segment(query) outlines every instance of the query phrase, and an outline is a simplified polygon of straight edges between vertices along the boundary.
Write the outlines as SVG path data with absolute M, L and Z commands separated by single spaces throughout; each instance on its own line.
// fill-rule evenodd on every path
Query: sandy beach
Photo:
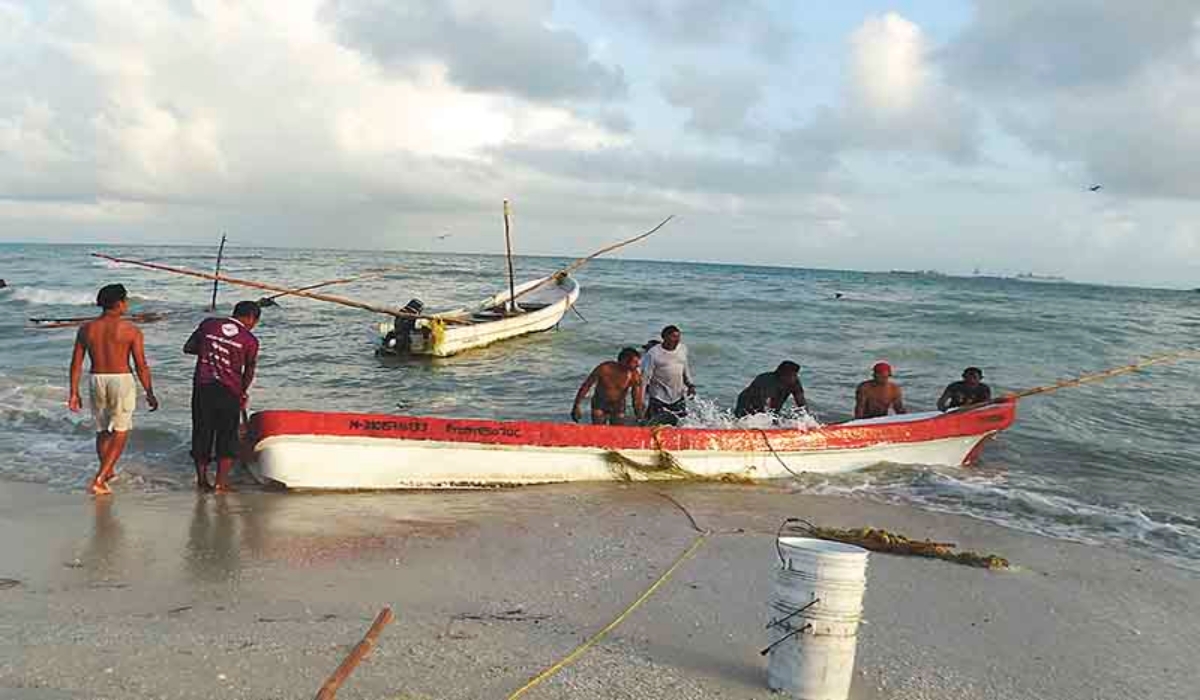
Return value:
M 785 516 L 801 516 L 839 527 L 871 525 L 1005 555 L 1019 568 L 995 573 L 937 561 L 872 554 L 864 625 L 861 629 L 853 698 L 1191 698 L 1195 692 L 1195 650 L 1200 647 L 1200 576 L 1135 554 L 1021 534 L 969 519 L 839 499 L 798 496 L 773 487 L 662 484 L 532 488 L 478 492 L 314 495 L 249 492 L 222 498 L 180 492 L 126 493 L 100 501 L 31 484 L 5 483 L 0 488 L 0 577 L 19 580 L 0 591 L 0 698 L 310 698 L 385 604 L 398 616 L 338 696 L 345 698 L 502 698 L 609 621 L 653 581 L 696 536 L 683 514 L 657 492 L 671 493 L 705 528 L 719 530 L 658 593 L 601 644 L 526 698 L 769 698 L 761 650 L 773 559 L 772 532 Z

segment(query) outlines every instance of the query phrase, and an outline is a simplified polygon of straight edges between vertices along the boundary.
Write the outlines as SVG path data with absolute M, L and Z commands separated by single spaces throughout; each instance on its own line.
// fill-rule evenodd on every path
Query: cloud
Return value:
M 1021 2 L 979 3 L 972 23 L 937 58 L 956 86 L 995 114 L 997 123 L 1036 153 L 1054 159 L 1078 187 L 1094 181 L 1103 183 L 1108 196 L 1200 198 L 1200 5 L 1164 0 L 1148 8 L 1132 3 L 1098 3 L 1075 0 L 1052 3 Z
M 503 2 L 471 2 L 467 0 L 329 0 L 320 11 L 322 19 L 332 23 L 340 40 L 348 47 L 363 51 L 384 65 L 410 75 L 429 61 L 444 64 L 448 81 L 470 91 L 512 94 L 531 100 L 606 100 L 622 97 L 628 89 L 621 68 L 606 66 L 593 59 L 586 43 L 574 31 L 550 26 L 548 22 L 553 4 L 550 0 L 507 0 Z
M 850 36 L 849 80 L 838 104 L 819 110 L 813 120 L 785 136 L 786 149 L 800 160 L 830 162 L 841 153 L 859 151 L 927 153 L 960 164 L 972 163 L 978 157 L 978 116 L 962 96 L 946 84 L 938 66 L 931 61 L 931 45 L 918 25 L 895 13 L 867 18 Z
M 1200 7 L 1192 0 L 1157 0 L 1147 5 L 1134 2 L 1097 2 L 1093 0 L 1058 0 L 1049 3 L 1036 0 L 975 0 L 972 22 L 946 47 L 942 60 L 954 81 L 999 90 L 1012 90 L 1102 87 L 1131 78 L 1158 61 L 1171 58 L 1192 41 L 1195 21 L 1200 14 Z
M 747 47 L 761 58 L 771 62 L 783 62 L 796 40 L 798 34 L 786 13 L 787 3 L 756 0 L 733 2 L 725 0 L 589 0 L 598 12 L 632 22 L 652 41 L 704 49 L 733 44 Z
M 370 60 L 336 42 L 317 20 L 316 4 L 259 2 L 202 4 L 181 12 L 173 2 L 118 5 L 80 0 L 35 21 L 26 13 L 22 32 L 0 35 L 0 55 L 12 56 L 11 70 L 0 69 L 0 192 L 11 218 L 16 201 L 129 202 L 251 210 L 278 219 L 311 209 L 385 211 L 390 207 L 440 211 L 487 206 L 496 196 L 497 167 L 482 152 L 493 145 L 545 139 L 575 147 L 620 141 L 606 128 L 559 108 L 531 103 L 517 97 L 467 92 L 450 82 L 444 66 L 426 65 L 405 77 L 384 76 Z
M 704 134 L 751 136 L 746 123 L 747 116 L 764 95 L 762 85 L 752 76 L 743 72 L 704 72 L 692 66 L 677 66 L 675 70 L 661 81 L 660 90 L 669 104 L 689 111 L 688 127 Z

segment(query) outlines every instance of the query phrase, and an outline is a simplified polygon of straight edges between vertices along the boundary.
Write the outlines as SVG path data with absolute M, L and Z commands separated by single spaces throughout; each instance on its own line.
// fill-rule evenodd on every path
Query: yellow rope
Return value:
M 556 674 L 581 656 L 594 645 L 598 643 L 610 632 L 618 626 L 649 598 L 663 584 L 669 579 L 682 564 L 692 557 L 707 540 L 709 533 L 704 531 L 696 537 L 691 544 L 659 578 L 629 606 L 606 626 L 559 661 L 544 670 L 532 678 L 524 685 L 508 696 L 508 700 L 515 700 Z
M 1087 374 L 1071 379 L 1061 380 L 1055 383 L 1009 393 L 1004 398 L 1011 399 L 1017 399 L 1039 394 L 1050 393 L 1063 388 L 1071 387 L 1093 382 L 1132 372 L 1154 365 L 1169 362 L 1200 355 L 1200 350 L 1188 349 L 1176 352 L 1160 355 L 1127 365 L 1103 371 Z

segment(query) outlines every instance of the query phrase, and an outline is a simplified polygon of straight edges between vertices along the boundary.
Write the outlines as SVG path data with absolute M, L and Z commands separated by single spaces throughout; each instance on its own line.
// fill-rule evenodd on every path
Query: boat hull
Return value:
M 295 489 L 367 489 L 456 488 L 584 481 L 684 478 L 739 480 L 777 479 L 804 473 L 835 473 L 852 471 L 883 463 L 957 466 L 971 463 L 987 440 L 1013 423 L 1016 405 L 1009 403 L 949 414 L 917 414 L 910 419 L 849 422 L 813 430 L 721 430 L 583 426 L 563 424 L 443 419 L 384 415 L 266 411 L 252 419 L 255 459 L 251 467 L 258 477 Z

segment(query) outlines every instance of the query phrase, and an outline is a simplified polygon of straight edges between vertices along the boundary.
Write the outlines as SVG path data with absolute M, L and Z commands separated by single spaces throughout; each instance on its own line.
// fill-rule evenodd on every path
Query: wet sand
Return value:
M 28 484 L 0 483 L 0 577 L 21 581 L 0 589 L 0 699 L 119 698 L 309 698 L 386 604 L 398 617 L 338 695 L 345 699 L 502 698 L 609 621 L 654 580 L 695 537 L 686 518 L 656 491 L 670 492 L 707 528 L 741 533 L 716 535 L 651 599 L 605 641 L 526 698 L 771 698 L 765 686 L 764 630 L 773 558 L 772 533 L 784 516 L 802 516 L 830 526 L 874 526 L 1008 556 L 1020 569 L 995 573 L 931 560 L 872 554 L 853 698 L 1194 698 L 1200 640 L 1200 575 L 1134 554 L 1022 534 L 968 519 L 846 500 L 791 495 L 777 488 L 709 485 L 598 485 L 449 493 L 307 495 L 251 492 L 222 497 L 121 492 L 103 501 Z

